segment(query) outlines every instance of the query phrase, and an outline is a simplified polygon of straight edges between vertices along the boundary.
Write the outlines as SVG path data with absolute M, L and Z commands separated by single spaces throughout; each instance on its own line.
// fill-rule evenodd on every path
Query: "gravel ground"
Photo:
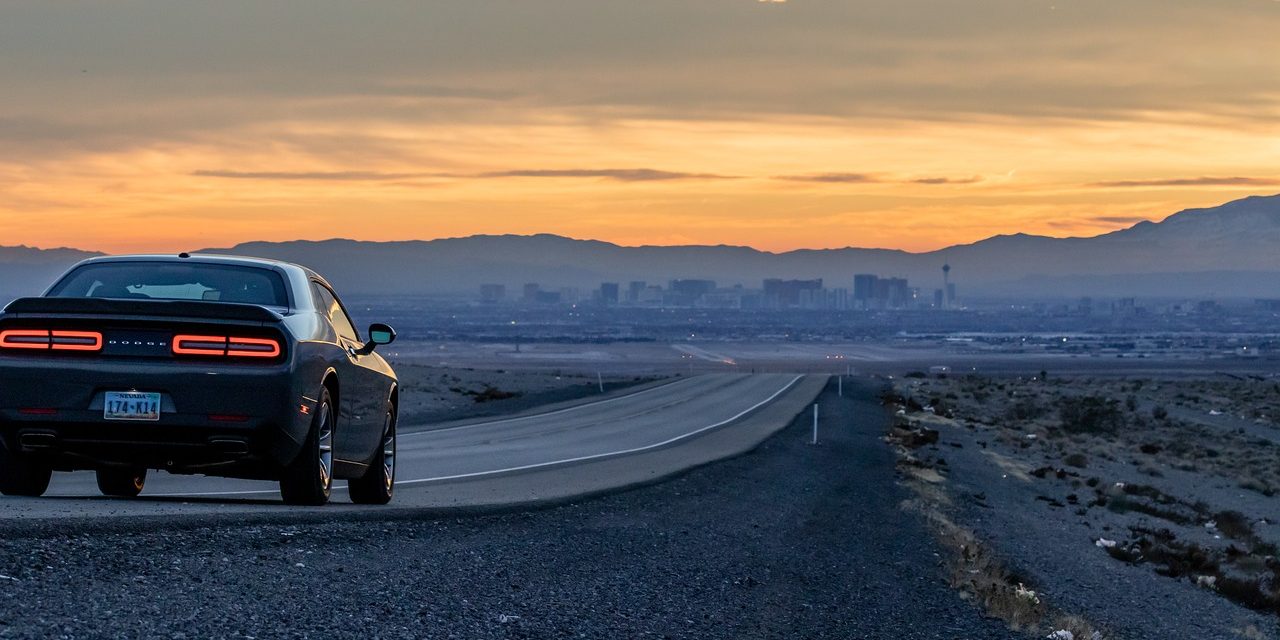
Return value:
M 1247 514 L 1256 535 L 1266 541 L 1276 540 L 1280 506 L 1275 498 L 1241 488 L 1237 480 L 1202 470 L 1192 473 L 1174 467 L 1177 461 L 1142 454 L 1138 446 L 1115 434 L 1090 447 L 1061 436 L 1051 436 L 1041 424 L 1004 417 L 1013 400 L 999 393 L 980 403 L 991 425 L 944 419 L 929 413 L 912 412 L 911 419 L 940 430 L 938 444 L 919 448 L 914 453 L 943 474 L 957 521 L 973 529 L 1013 569 L 1053 605 L 1082 616 L 1103 629 L 1106 639 L 1150 638 L 1195 640 L 1251 638 L 1261 640 L 1280 638 L 1280 626 L 1275 615 L 1248 609 L 1199 584 L 1193 576 L 1173 578 L 1158 574 L 1159 562 L 1132 565 L 1113 558 L 1095 543 L 1102 538 L 1126 545 L 1135 528 L 1169 535 L 1210 548 L 1247 548 L 1244 543 L 1224 536 L 1197 519 L 1181 523 L 1145 514 L 1135 509 L 1117 509 L 1094 503 L 1096 492 L 1087 481 L 1114 492 L 1116 483 L 1133 487 L 1153 487 L 1188 504 L 1202 503 L 1209 512 L 1232 510 Z M 1200 451 L 1213 446 L 1227 451 L 1225 468 L 1241 464 L 1242 456 L 1228 448 L 1239 434 L 1206 434 L 1159 425 L 1131 426 L 1131 440 L 1168 442 L 1180 438 Z M 1074 380 L 1065 392 L 1076 394 L 1082 389 L 1123 394 L 1114 381 Z M 1158 381 L 1170 396 L 1178 388 L 1199 388 L 1203 381 Z M 1072 466 L 1064 462 L 1064 453 L 1087 451 L 1087 464 Z M 920 397 L 940 396 L 950 389 L 935 379 Z M 1251 454 L 1266 460 L 1268 448 Z M 959 408 L 959 398 L 946 401 Z M 1025 434 L 1038 432 L 1032 441 Z
M 219 527 L 27 534 L 0 540 L 0 637 L 257 637 L 622 638 L 1004 638 L 1017 637 L 967 604 L 945 585 L 933 543 L 916 516 L 897 508 L 906 493 L 894 483 L 894 455 L 878 440 L 885 428 L 884 415 L 870 389 L 858 389 L 855 399 L 822 396 L 822 445 L 808 446 L 809 420 L 805 415 L 750 455 L 700 468 L 675 480 L 588 501 L 540 510 L 462 518 L 244 526 L 231 522 Z

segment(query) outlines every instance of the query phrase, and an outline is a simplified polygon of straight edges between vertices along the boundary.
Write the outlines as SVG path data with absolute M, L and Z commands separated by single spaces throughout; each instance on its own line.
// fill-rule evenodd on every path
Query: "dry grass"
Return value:
M 1007 570 L 996 555 L 969 529 L 959 526 L 939 510 L 924 500 L 912 500 L 905 505 L 924 516 L 936 538 L 947 553 L 944 557 L 951 586 L 960 591 L 978 604 L 989 614 L 1006 622 L 1011 629 L 1036 634 L 1044 631 L 1043 622 L 1049 617 L 1051 610 L 1036 593 L 1025 586 L 1025 582 Z

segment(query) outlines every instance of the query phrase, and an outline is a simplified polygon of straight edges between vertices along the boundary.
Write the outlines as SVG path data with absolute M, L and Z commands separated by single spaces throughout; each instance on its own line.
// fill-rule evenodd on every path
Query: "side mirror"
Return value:
M 368 334 L 369 338 L 368 342 L 372 345 L 384 345 L 389 344 L 395 341 L 397 335 L 394 329 L 388 325 L 380 323 L 374 323 L 369 327 Z

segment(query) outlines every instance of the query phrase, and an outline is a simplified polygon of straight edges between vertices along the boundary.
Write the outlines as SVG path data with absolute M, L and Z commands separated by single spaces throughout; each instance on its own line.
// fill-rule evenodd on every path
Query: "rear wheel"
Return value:
M 334 424 L 336 419 L 329 391 L 325 389 L 322 393 L 309 432 L 302 448 L 295 460 L 286 467 L 280 481 L 281 496 L 286 504 L 316 506 L 325 504 L 330 496 L 332 481 Z
M 396 449 L 396 417 L 394 408 L 389 408 L 385 415 L 381 448 L 363 477 L 349 481 L 349 491 L 352 502 L 358 504 L 386 504 L 391 500 L 394 488 Z
M 23 454 L 12 451 L 0 442 L 0 493 L 11 496 L 26 496 L 35 497 L 43 495 L 50 482 L 52 470 L 50 466 Z
M 98 469 L 96 473 L 98 487 L 104 495 L 120 497 L 137 497 L 144 488 L 147 469 L 123 468 Z

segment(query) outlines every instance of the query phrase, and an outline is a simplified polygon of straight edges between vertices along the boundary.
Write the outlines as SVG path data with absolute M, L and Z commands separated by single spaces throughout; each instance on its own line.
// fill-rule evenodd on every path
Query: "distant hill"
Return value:
M 850 287 L 855 272 L 904 277 L 927 292 L 941 285 L 941 265 L 948 263 L 963 295 L 1046 297 L 1087 295 L 1280 297 L 1280 197 L 1247 197 L 1218 207 L 1181 211 L 1158 223 L 1143 222 L 1123 230 L 1088 238 L 1055 238 L 1022 234 L 994 237 L 978 242 L 920 254 L 894 250 L 852 248 L 771 253 L 740 246 L 624 247 L 600 241 L 576 240 L 552 235 L 518 236 L 477 236 L 441 240 L 374 243 L 345 240 L 251 243 L 211 251 L 273 257 L 311 265 L 348 289 L 382 293 L 475 292 L 479 284 L 493 282 L 515 287 L 526 282 L 591 289 L 603 281 L 643 280 L 659 284 L 675 278 L 709 278 L 724 286 L 759 287 L 763 278 L 823 278 L 828 287 Z
M 65 248 L 49 249 L 41 249 L 24 246 L 0 246 L 0 303 L 14 297 L 37 294 L 42 291 L 59 275 L 68 267 L 78 261 L 101 254 Z
M 305 264 L 325 274 L 344 291 L 383 294 L 475 293 L 482 283 L 505 283 L 516 294 L 521 283 L 537 282 L 548 288 L 577 287 L 587 291 L 604 282 L 644 281 L 663 284 L 673 278 L 708 278 L 724 286 L 759 287 L 764 278 L 823 278 L 827 287 L 851 287 L 856 272 L 904 277 L 927 292 L 941 285 L 941 265 L 949 263 L 962 296 L 1056 297 L 1061 296 L 1280 297 L 1280 197 L 1248 197 L 1218 207 L 1181 211 L 1158 223 L 1143 222 L 1126 229 L 1090 238 L 1054 238 L 1021 234 L 1001 236 L 926 253 L 854 248 L 771 253 L 738 246 L 624 247 L 605 242 L 548 235 L 485 235 L 427 241 L 371 242 L 349 240 L 254 242 L 203 251 L 268 257 Z M 16 289 L 37 290 L 66 265 L 90 254 L 66 249 L 47 251 L 18 247 L 0 249 L 0 292 Z

